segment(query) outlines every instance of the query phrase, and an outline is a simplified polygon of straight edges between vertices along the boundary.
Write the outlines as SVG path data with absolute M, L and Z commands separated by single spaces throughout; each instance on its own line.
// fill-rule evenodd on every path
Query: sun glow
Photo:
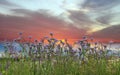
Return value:
M 107 27 L 99 26 L 95 26 L 94 28 L 90 28 L 92 29 L 86 32 L 89 34 L 91 34 L 92 33 L 103 29 Z

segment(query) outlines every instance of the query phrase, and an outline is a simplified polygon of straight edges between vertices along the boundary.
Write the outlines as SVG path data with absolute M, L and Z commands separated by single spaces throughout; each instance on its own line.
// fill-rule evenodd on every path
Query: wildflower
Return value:
M 103 46 L 105 50 L 107 47 L 106 45 Z
M 64 45 L 64 41 L 63 43 L 61 39 L 60 42 L 63 46 Z
M 54 39 L 55 44 L 57 42 L 59 41 L 56 39 Z
M 35 44 L 31 44 L 32 48 L 34 45 Z
M 18 39 L 14 39 L 13 42 L 16 42 L 17 40 Z
M 46 40 L 50 43 L 51 43 L 51 40 L 50 39 Z
M 39 42 L 37 41 L 39 40 L 34 40 L 35 43 Z
M 50 31 L 50 36 L 53 37 L 53 33 L 51 32 Z
M 79 44 L 82 45 L 84 41 L 82 39 L 80 42 L 79 40 Z
M 29 39 L 32 39 L 32 36 L 28 36 Z
M 83 35 L 83 40 L 87 40 L 87 35 L 85 35 L 84 37 Z
M 40 42 L 41 44 L 44 43 L 45 39 L 41 39 Z
M 92 37 L 89 39 L 92 41 L 95 39 Z
M 42 43 L 44 42 L 39 42 L 39 46 L 42 46 Z
M 110 42 L 109 40 L 109 44 L 111 44 L 115 42 L 111 40 Z
M 50 37 L 46 36 L 45 35 L 44 39 L 48 39 Z
M 20 37 L 23 33 L 24 32 L 19 32 Z
M 96 45 L 99 43 L 95 42 L 95 46 Z

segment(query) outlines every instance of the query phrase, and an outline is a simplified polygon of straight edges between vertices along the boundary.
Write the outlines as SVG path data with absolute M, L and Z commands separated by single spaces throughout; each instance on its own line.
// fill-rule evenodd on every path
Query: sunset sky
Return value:
M 35 39 L 38 39 L 44 36 L 48 36 L 50 32 L 53 32 L 54 33 L 56 38 L 61 39 L 67 38 L 70 39 L 82 39 L 80 38 L 84 35 L 88 35 L 93 37 L 98 40 L 103 41 L 108 41 L 112 40 L 118 42 L 120 42 L 120 0 L 0 0 L 0 40 L 10 39 L 14 39 L 18 37 L 18 33 L 21 32 L 23 32 L 25 37 L 30 36 L 31 36 Z

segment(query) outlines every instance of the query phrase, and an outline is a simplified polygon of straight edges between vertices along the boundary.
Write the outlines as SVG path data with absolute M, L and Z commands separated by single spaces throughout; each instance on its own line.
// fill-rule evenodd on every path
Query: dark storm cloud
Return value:
M 11 7 L 19 7 L 19 6 L 6 0 L 0 0 L 0 6 L 4 6 Z
M 16 15 L 19 14 L 23 14 L 26 16 L 20 16 L 6 15 L 0 14 L 0 28 L 1 26 L 0 30 L 2 37 L 2 38 L 7 37 L 11 38 L 17 34 L 19 32 L 23 32 L 33 34 L 34 36 L 38 36 L 40 33 L 44 33 L 42 34 L 52 32 L 58 33 L 56 34 L 58 35 L 62 35 L 64 36 L 58 38 L 76 38 L 81 37 L 79 36 L 85 33 L 86 33 L 86 30 L 82 29 L 79 29 L 75 27 L 73 27 L 73 25 L 66 26 L 67 23 L 64 21 L 60 19 L 56 16 L 50 16 L 50 15 L 48 16 L 49 13 L 46 10 L 46 12 L 41 10 L 39 11 L 33 11 L 22 9 L 16 9 L 18 10 L 14 10 L 14 11 Z M 40 35 L 42 36 L 44 35 Z M 81 34 L 80 33 L 81 31 Z
M 104 25 L 107 24 L 105 25 L 109 25 L 111 23 L 111 19 L 115 16 L 111 14 L 108 14 L 107 12 L 107 14 L 97 17 L 96 20 L 97 21 Z
M 10 10 L 15 14 L 18 15 L 20 14 L 25 16 L 23 17 L 29 17 L 30 19 L 34 19 L 39 20 L 43 19 L 46 20 L 44 19 L 48 20 L 49 19 L 51 21 L 56 21 L 59 22 L 57 21 L 61 22 L 62 21 L 63 23 L 63 20 L 61 20 L 57 17 L 59 16 L 53 16 L 55 15 L 48 10 L 44 10 L 40 9 L 42 10 L 33 11 L 25 9 L 14 9 Z
M 71 11 L 73 10 L 67 12 L 71 13 L 70 14 L 69 18 L 75 23 L 73 24 L 78 26 L 76 27 L 84 28 L 88 28 L 89 30 L 89 26 L 90 26 L 95 23 L 88 15 L 81 11 L 73 11 L 75 10 Z
M 4 15 L 1 14 L 0 17 L 0 26 L 4 26 L 2 27 L 7 26 L 13 27 L 13 29 L 16 28 L 14 29 L 20 28 L 24 28 L 22 29 L 28 28 L 33 26 L 38 27 L 36 26 L 45 27 L 51 27 L 52 29 L 51 25 L 53 25 L 53 29 L 55 25 L 57 26 L 58 24 L 58 27 L 61 23 L 63 25 L 61 21 L 60 22 L 57 18 L 53 17 L 49 17 L 44 15 L 46 14 L 42 15 L 44 14 L 40 14 L 37 12 L 30 12 L 26 10 L 22 12 L 26 12 L 21 14 L 26 14 L 29 16 L 22 16 L 24 17 L 18 16 Z
M 14 9 L 12 10 L 15 14 L 24 14 L 26 16 L 30 17 L 30 19 L 34 20 L 36 22 L 37 21 L 37 22 L 40 22 L 40 24 L 50 29 L 47 30 L 52 29 L 51 32 L 52 30 L 60 31 L 60 32 L 64 32 L 64 34 L 66 34 L 67 35 L 69 33 L 76 36 L 75 37 L 77 36 L 77 37 L 80 37 L 79 35 L 83 35 L 84 33 L 86 33 L 86 29 L 85 28 L 82 28 L 82 27 L 84 27 L 82 24 L 80 25 L 81 26 L 81 28 L 79 28 L 75 26 L 76 24 L 71 24 L 66 22 L 66 21 L 64 21 L 65 20 L 60 18 L 61 16 L 58 15 L 58 16 L 55 16 L 54 13 L 52 13 L 49 10 L 43 10 L 42 9 L 37 11 L 30 11 L 30 10 L 26 10 L 26 9 Z M 76 17 L 78 20 L 81 20 L 75 16 L 72 16 L 75 15 L 76 13 L 73 13 L 74 11 L 69 11 L 69 13 L 71 13 L 71 19 L 73 19 L 73 17 L 75 18 Z M 84 19 L 82 20 L 82 18 L 81 18 L 82 21 L 81 21 L 82 22 L 83 20 L 88 20 L 90 22 L 87 18 L 88 18 L 86 15 L 82 15 L 82 12 L 81 15 L 78 15 L 79 17 L 82 17 L 83 16 Z M 86 22 L 87 25 L 87 21 L 83 21 Z M 78 22 L 74 22 L 78 24 Z M 81 34 L 78 33 L 81 32 Z M 76 34 L 74 34 L 75 32 Z M 80 22 L 79 22 L 80 23 Z M 62 33 L 63 34 L 63 33 Z M 79 35 L 78 34 L 79 34 Z
M 60 23 L 62 25 L 73 26 L 79 29 L 83 29 L 86 30 L 90 28 L 88 26 L 93 24 L 94 23 L 90 18 L 89 16 L 84 13 L 80 11 L 68 10 L 66 11 L 70 13 L 70 16 L 67 17 L 72 21 L 73 21 L 73 24 L 72 24 L 65 22 L 66 21 L 62 18 L 59 18 L 62 16 L 56 16 L 48 10 L 44 10 L 32 11 L 24 9 L 13 9 L 12 11 L 16 14 L 23 14 L 27 17 L 31 17 L 31 19 L 39 20 L 39 21 L 44 19 L 49 21 L 48 22 L 48 23 L 51 22 L 55 23 L 55 22 L 57 23 L 53 25 L 58 25 L 58 27 Z
M 120 24 L 118 25 L 114 25 L 101 30 L 93 33 L 93 36 L 99 38 L 103 38 L 114 39 L 119 40 L 120 38 Z
M 42 9 L 35 11 L 30 10 L 26 9 L 11 9 L 12 12 L 16 14 L 22 14 L 30 16 L 41 14 L 47 16 L 49 15 L 50 16 L 54 15 L 49 13 L 51 12 L 48 10 Z
M 82 6 L 84 8 L 89 8 L 95 10 L 100 10 L 98 11 L 103 10 L 113 8 L 115 6 L 116 6 L 120 4 L 120 0 L 85 0 L 85 1 Z
M 119 18 L 120 14 L 119 12 L 117 13 L 112 13 L 108 12 L 108 13 L 103 14 L 97 17 L 96 20 L 98 22 L 102 24 L 100 25 L 111 25 L 112 22 L 114 22 L 114 19 Z

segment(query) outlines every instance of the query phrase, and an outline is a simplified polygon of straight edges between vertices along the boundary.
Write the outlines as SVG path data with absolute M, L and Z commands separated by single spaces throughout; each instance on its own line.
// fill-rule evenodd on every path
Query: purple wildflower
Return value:
M 23 33 L 24 32 L 19 32 L 20 37 Z
M 109 44 L 111 44 L 115 42 L 111 40 L 110 42 L 109 40 Z
M 32 36 L 28 36 L 29 39 L 32 39 Z
M 50 36 L 53 37 L 53 33 L 51 32 L 50 31 Z

